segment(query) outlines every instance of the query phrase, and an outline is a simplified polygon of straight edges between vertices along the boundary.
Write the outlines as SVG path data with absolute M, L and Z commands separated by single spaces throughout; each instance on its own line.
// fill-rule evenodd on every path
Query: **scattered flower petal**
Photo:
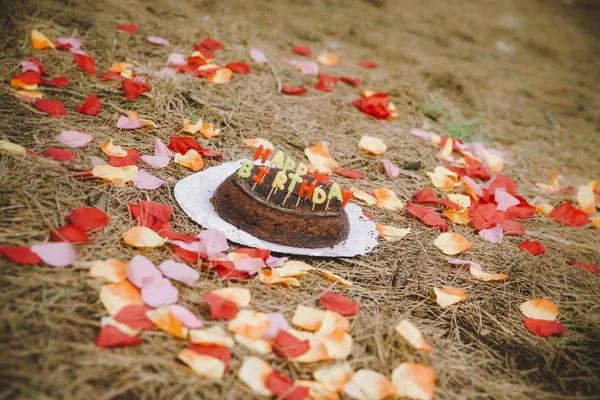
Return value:
M 376 229 L 381 237 L 388 241 L 393 242 L 399 241 L 403 238 L 410 232 L 410 228 L 397 228 L 392 226 L 386 225 L 376 224 Z M 406 209 L 408 209 L 409 204 Z
M 58 142 L 68 147 L 75 148 L 86 146 L 93 138 L 92 136 L 86 133 L 75 131 L 63 131 L 55 138 Z
M 183 325 L 183 324 L 170 310 L 169 305 L 152 310 L 146 312 L 146 317 L 160 329 L 167 333 L 179 338 L 186 339 L 188 335 L 189 329 Z
M 533 318 L 527 318 L 523 321 L 528 330 L 537 335 L 545 337 L 562 334 L 568 330 L 561 323 L 554 321 L 531 319 Z
M 518 247 L 523 250 L 535 256 L 543 254 L 546 252 L 545 248 L 540 242 L 536 241 L 525 240 L 525 241 L 521 243 Z
M 138 226 L 134 227 L 123 233 L 123 239 L 125 243 L 131 246 L 141 248 L 145 248 L 158 247 L 163 245 L 166 243 L 166 239 L 163 238 L 156 233 L 152 230 L 144 226 Z
M 358 144 L 359 148 L 366 151 L 371 154 L 376 155 L 380 155 L 384 153 L 387 149 L 386 145 L 382 139 L 370 136 L 363 135 L 360 140 Z
M 434 287 L 434 292 L 436 297 L 436 301 L 443 309 L 449 306 L 466 300 L 466 294 L 463 289 L 457 288 L 440 288 Z
M 396 324 L 395 331 L 401 336 L 414 348 L 418 350 L 423 350 L 427 352 L 433 352 L 433 350 L 424 338 L 420 330 L 409 321 L 405 319 Z
M 396 386 L 385 376 L 374 371 L 365 369 L 359 369 L 352 377 L 345 386 L 344 390 L 347 395 L 354 399 L 361 400 L 382 400 L 392 396 L 396 393 Z
M 33 253 L 34 253 L 46 264 L 53 267 L 65 267 L 72 264 L 77 259 L 77 253 L 71 244 L 67 242 L 60 242 L 56 243 L 33 244 L 30 248 Z
M 435 392 L 435 385 L 436 375 L 434 370 L 422 364 L 403 362 L 394 369 L 392 373 L 392 381 L 396 386 L 396 395 L 400 397 L 406 397 L 411 399 L 424 400 L 433 400 Z
M 384 208 L 392 210 L 401 210 L 404 206 L 401 200 L 398 199 L 395 193 L 391 190 L 387 188 L 379 188 L 372 191 L 373 195 L 377 198 L 377 205 Z
M 334 311 L 342 315 L 347 316 L 352 316 L 357 314 L 359 309 L 359 304 L 352 301 L 343 295 L 326 290 L 321 292 L 320 298 L 321 306 L 327 310 Z
M 464 237 L 456 233 L 446 232 L 441 234 L 435 239 L 434 244 L 437 247 L 446 255 L 454 255 L 462 252 L 471 248 L 472 247 L 471 243 L 467 241 Z

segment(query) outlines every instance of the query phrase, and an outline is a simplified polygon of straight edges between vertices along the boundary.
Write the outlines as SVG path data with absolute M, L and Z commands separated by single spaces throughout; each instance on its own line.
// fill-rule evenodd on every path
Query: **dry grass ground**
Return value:
M 389 186 L 404 200 L 429 183 L 423 171 L 405 171 L 393 181 L 384 178 L 376 158 L 357 153 L 356 144 L 363 133 L 384 138 L 389 147 L 385 156 L 398 164 L 420 160 L 428 171 L 437 165 L 432 148 L 407 134 L 424 120 L 421 104 L 441 104 L 444 117 L 429 121 L 435 130 L 465 132 L 462 122 L 476 119 L 472 134 L 508 152 L 506 174 L 516 179 L 523 194 L 533 198 L 532 183 L 547 180 L 553 167 L 575 184 L 600 172 L 600 42 L 597 22 L 600 11 L 593 2 L 451 1 L 242 1 L 30 0 L 15 2 L 2 3 L 0 86 L 0 137 L 40 151 L 54 145 L 55 134 L 70 128 L 94 134 L 94 144 L 77 151 L 80 166 L 89 167 L 88 155 L 102 156 L 98 145 L 109 138 L 149 155 L 156 135 L 164 141 L 180 130 L 182 118 L 193 115 L 213 122 L 223 133 L 208 144 L 231 160 L 250 154 L 241 144 L 243 138 L 264 137 L 299 160 L 304 148 L 322 139 L 330 143 L 334 156 L 345 167 L 363 170 L 366 176 L 362 189 Z M 544 399 L 597 398 L 600 388 L 600 316 L 599 277 L 566 265 L 575 258 L 600 265 L 600 234 L 592 229 L 563 227 L 542 216 L 525 221 L 527 236 L 542 241 L 549 251 L 537 258 L 517 249 L 520 239 L 510 238 L 498 246 L 484 241 L 470 228 L 455 228 L 475 245 L 468 255 L 491 270 L 510 274 L 509 280 L 491 285 L 473 280 L 467 271 L 451 268 L 431 244 L 437 234 L 401 212 L 375 210 L 377 222 L 412 228 L 412 233 L 399 243 L 380 243 L 373 253 L 353 260 L 308 259 L 309 264 L 325 266 L 356 284 L 344 293 L 363 305 L 351 328 L 355 342 L 350 361 L 354 368 L 370 367 L 387 375 L 399 362 L 416 360 L 436 369 L 438 399 Z M 88 279 L 86 269 L 15 266 L 2 258 L 0 268 L 0 398 L 72 399 L 113 398 L 253 398 L 253 394 L 231 372 L 219 385 L 202 380 L 174 359 L 183 342 L 158 331 L 145 332 L 142 346 L 108 350 L 96 349 L 94 341 L 104 310 L 98 298 L 100 282 Z M 179 75 L 172 81 L 154 81 L 149 96 L 126 102 L 118 85 L 96 82 L 77 68 L 68 52 L 32 51 L 27 36 L 35 28 L 54 38 L 76 33 L 103 72 L 114 62 L 126 61 L 153 69 L 161 68 L 171 51 L 189 52 L 193 43 L 212 34 L 227 46 L 217 61 L 248 60 L 248 46 L 262 48 L 273 61 L 284 83 L 311 84 L 279 60 L 290 56 L 291 44 L 306 44 L 318 52 L 330 41 L 341 43 L 341 66 L 324 68 L 325 72 L 362 77 L 371 88 L 390 93 L 401 117 L 389 123 L 370 119 L 349 104 L 359 92 L 340 83 L 332 94 L 313 91 L 302 97 L 278 96 L 271 72 L 252 63 L 253 74 L 237 77 L 228 85 L 212 86 L 199 79 Z M 147 199 L 172 204 L 174 183 L 191 173 L 174 164 L 156 173 L 170 184 L 152 192 L 68 179 L 66 167 L 48 159 L 2 155 L 0 159 L 0 244 L 27 244 L 43 240 L 77 205 L 100 205 L 111 217 L 111 224 L 89 245 L 78 246 L 79 259 L 130 258 L 136 253 L 120 241 L 122 231 L 133 224 L 126 203 Z M 118 131 L 114 126 L 120 113 L 108 105 L 94 119 L 71 112 L 66 118 L 52 119 L 24 109 L 10 96 L 8 81 L 23 57 L 37 56 L 53 75 L 68 75 L 74 83 L 66 90 L 47 92 L 71 109 L 90 93 L 98 94 L 104 102 L 135 111 L 159 123 L 152 131 Z M 320 289 L 330 287 L 328 282 L 309 275 L 300 289 L 267 288 L 256 281 L 239 283 L 251 288 L 256 309 L 269 311 L 282 310 L 289 318 L 297 304 L 316 305 Z M 560 338 L 538 338 L 524 328 L 517 304 L 534 297 L 547 297 L 561 307 L 560 319 L 570 330 Z M 392 331 L 402 317 L 409 317 L 421 328 L 436 350 L 432 355 L 414 354 Z M 181 287 L 181 302 L 205 318 L 209 316 L 200 296 L 207 290 L 226 284 L 204 269 L 201 281 L 193 288 Z M 456 286 L 467 290 L 468 302 L 443 310 L 429 296 L 432 286 Z M 309 377 L 311 369 L 272 356 L 267 359 L 291 377 Z M 176 207 L 172 226 L 180 232 L 197 233 L 199 229 Z M 139 23 L 142 33 L 133 36 L 116 33 L 114 25 L 123 22 Z M 171 48 L 155 47 L 144 40 L 146 35 L 167 36 Z M 146 252 L 156 263 L 172 256 L 170 248 Z M 358 60 L 375 60 L 381 67 L 370 72 L 355 66 Z M 500 39 L 515 47 L 515 54 L 501 53 L 495 46 Z M 236 346 L 233 372 L 248 350 Z M 519 26 L 507 27 L 500 18 L 512 14 Z M 207 107 L 189 100 L 190 91 L 205 100 Z

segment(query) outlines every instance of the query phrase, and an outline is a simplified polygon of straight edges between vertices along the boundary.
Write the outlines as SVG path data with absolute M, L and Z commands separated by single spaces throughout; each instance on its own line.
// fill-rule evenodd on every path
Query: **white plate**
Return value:
M 223 233 L 229 240 L 249 247 L 270 249 L 275 252 L 291 254 L 332 257 L 351 257 L 371 252 L 377 244 L 378 233 L 373 222 L 364 217 L 360 206 L 353 204 L 348 204 L 345 208 L 349 218 L 350 226 L 350 232 L 347 239 L 333 247 L 314 249 L 300 248 L 276 244 L 262 240 L 239 229 L 222 219 L 215 210 L 210 200 L 220 183 L 236 171 L 241 166 L 241 161 L 224 163 L 185 178 L 177 183 L 174 190 L 175 198 L 185 213 L 197 223 L 207 229 L 216 229 Z

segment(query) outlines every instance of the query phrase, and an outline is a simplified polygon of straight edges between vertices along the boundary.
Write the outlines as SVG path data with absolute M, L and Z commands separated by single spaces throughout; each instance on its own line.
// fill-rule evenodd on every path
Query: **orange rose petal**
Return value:
M 327 143 L 323 142 L 319 142 L 319 143 L 311 147 L 305 149 L 305 154 L 308 159 L 310 163 L 321 167 L 320 172 L 328 172 L 330 175 L 331 170 L 335 169 L 339 167 L 339 163 L 332 158 L 328 148 Z M 327 169 L 328 171 L 324 170 Z
M 534 299 L 522 303 L 519 307 L 520 311 L 528 318 L 531 318 L 540 320 L 555 321 L 558 315 L 559 311 L 558 307 L 548 300 L 546 299 Z
M 273 368 L 267 363 L 261 359 L 256 357 L 245 357 L 238 373 L 238 378 L 253 390 L 253 392 L 259 395 L 272 396 L 273 394 L 265 385 L 268 376 L 273 372 Z
M 204 136 L 206 139 L 210 139 L 216 137 L 220 133 L 220 129 L 214 129 L 213 125 L 210 123 L 206 123 L 204 124 L 203 124 L 201 129 L 200 131 Z
M 127 152 L 121 147 L 113 144 L 113 139 L 109 139 L 107 142 L 103 143 L 100 147 L 105 154 L 109 156 L 119 157 L 123 157 L 127 156 Z
M 370 194 L 360 189 L 353 187 L 352 188 L 353 197 L 364 202 L 369 205 L 373 205 L 377 203 L 377 198 L 376 198 Z
M 461 194 L 449 193 L 448 192 L 447 197 L 448 199 L 457 205 L 462 209 L 465 209 L 470 208 L 471 204 L 471 199 L 469 196 Z
M 392 190 L 385 188 L 374 189 L 373 193 L 377 200 L 377 204 L 378 206 L 392 210 L 401 210 L 404 206 L 401 200 L 398 199 L 396 195 Z
M 370 136 L 363 135 L 360 140 L 358 144 L 359 148 L 366 151 L 371 154 L 375 155 L 379 155 L 383 154 L 387 149 L 386 145 L 382 139 Z
M 554 208 L 549 204 L 535 204 L 534 206 L 536 210 L 536 212 L 541 214 L 545 214 L 547 215 L 551 213 Z
M 272 341 L 265 339 L 251 339 L 239 334 L 235 334 L 235 341 L 256 352 L 264 355 L 272 353 Z
M 214 345 L 231 348 L 234 344 L 234 340 L 226 334 L 226 333 L 221 327 L 217 326 L 212 327 L 203 329 L 193 329 L 189 330 L 189 336 L 190 342 L 194 344 L 209 345 Z
M 324 317 L 321 325 L 315 335 L 318 341 L 322 343 L 325 347 L 329 356 L 335 359 L 344 359 L 351 353 L 353 341 L 351 336 L 347 332 L 349 328 L 349 321 L 338 313 L 330 311 L 325 311 L 325 317 Z
M 254 138 L 250 139 L 245 139 L 243 140 L 243 144 L 247 146 L 257 148 L 261 146 L 262 145 L 264 149 L 269 149 L 274 150 L 274 146 L 267 140 L 260 138 Z
M 466 300 L 466 294 L 463 289 L 455 288 L 441 288 L 434 287 L 434 292 L 436 296 L 436 302 L 443 308 Z
M 433 399 L 435 391 L 435 382 L 436 376 L 434 370 L 422 364 L 404 362 L 397 366 L 392 373 L 392 381 L 396 386 L 396 395 L 400 397 L 407 397 L 411 399 L 424 400 L 429 400 Z
M 400 240 L 406 236 L 410 232 L 410 228 L 397 228 L 392 226 L 386 225 L 376 224 L 376 229 L 379 233 L 381 237 L 388 241 L 395 242 Z
M 329 355 L 326 346 L 317 338 L 315 334 L 311 332 L 301 331 L 294 329 L 289 329 L 288 332 L 296 337 L 300 340 L 309 340 L 309 350 L 305 353 L 299 356 L 291 359 L 294 361 L 299 363 L 308 364 L 331 360 L 332 359 Z
M 321 269 L 315 269 L 314 271 L 324 275 L 326 278 L 333 282 L 339 283 L 343 286 L 345 287 L 349 287 L 353 286 L 353 283 L 331 272 L 327 270 Z
M 188 334 L 188 328 L 184 326 L 180 320 L 173 315 L 167 306 L 151 310 L 146 312 L 146 316 L 159 328 L 164 331 L 172 335 L 183 339 L 187 338 Z
M 453 150 L 453 140 L 450 138 L 448 138 L 445 143 L 443 148 L 437 155 L 437 157 L 445 161 L 450 162 L 454 162 L 454 157 L 452 156 Z
M 503 280 L 508 278 L 508 275 L 503 273 L 499 274 L 492 274 L 482 271 L 474 266 L 470 265 L 470 272 L 472 276 L 479 280 L 486 281 L 494 281 Z
M 105 261 L 96 261 L 91 268 L 89 272 L 90 277 L 98 278 L 102 278 L 110 282 L 115 283 L 121 282 L 127 278 L 127 263 L 114 259 L 109 259 Z
M 12 92 L 19 98 L 24 97 L 26 97 L 34 100 L 39 98 L 43 98 L 43 94 L 41 92 L 31 91 L 28 89 L 24 90 L 20 90 Z
M 249 289 L 245 288 L 233 287 L 228 287 L 209 291 L 213 294 L 225 299 L 233 302 L 239 307 L 245 307 L 249 306 L 251 299 L 251 295 Z
M 503 169 L 503 158 L 499 155 L 490 153 L 487 149 L 484 148 L 483 151 L 486 162 L 489 168 L 492 172 L 498 173 L 502 171 Z
M 448 168 L 438 166 L 434 170 L 434 172 L 428 172 L 426 173 L 430 178 L 433 185 L 437 188 L 441 188 L 445 190 L 449 190 L 462 184 L 459 181 L 458 175 L 454 172 L 447 169 Z
M 199 153 L 195 149 L 191 149 L 186 152 L 185 156 L 178 153 L 175 154 L 174 161 L 185 167 L 189 168 L 195 172 L 201 170 L 204 165 L 204 161 Z
M 185 348 L 178 354 L 177 358 L 186 364 L 197 374 L 212 380 L 221 380 L 225 372 L 226 367 L 223 361 L 217 358 L 203 354 L 200 354 L 190 349 Z
M 229 322 L 227 329 L 233 333 L 239 334 L 249 339 L 259 339 L 267 330 L 270 323 L 268 315 L 264 313 L 251 310 L 245 310 L 240 310 L 235 318 Z
M 310 271 L 316 269 L 304 262 L 296 260 L 289 260 L 291 261 L 286 261 L 282 267 L 275 268 L 278 272 L 280 276 L 285 277 L 294 277 L 304 275 Z
M 0 150 L 2 150 L 9 153 L 16 154 L 22 154 L 26 155 L 27 151 L 24 147 L 6 140 L 0 140 Z
M 292 319 L 292 324 L 300 328 L 313 332 L 317 331 L 321 326 L 325 317 L 325 311 L 301 305 L 298 305 Z
M 591 215 L 590 220 L 595 228 L 600 229 L 600 215 L 596 215 L 598 216 L 592 216 Z
M 215 73 L 207 78 L 208 81 L 213 83 L 216 84 L 222 84 L 230 82 L 230 81 L 232 77 L 232 71 L 228 68 L 218 68 Z
M 184 118 L 183 122 L 183 126 L 182 130 L 187 133 L 196 134 L 202 127 L 203 123 L 202 119 L 199 119 L 195 124 L 191 124 L 189 120 Z
M 297 287 L 302 285 L 298 279 L 290 277 L 282 277 L 276 272 L 277 268 L 274 269 L 261 269 L 259 272 L 259 278 L 260 282 L 267 285 L 280 284 L 284 284 L 284 285 Z
M 331 53 L 321 53 L 317 58 L 317 62 L 322 65 L 328 66 L 332 66 L 337 65 L 339 61 L 339 57 L 338 56 Z
M 295 386 L 299 386 L 309 388 L 309 400 L 339 400 L 339 396 L 337 392 L 321 382 L 304 380 L 296 380 L 294 383 Z
M 540 183 L 536 183 L 536 187 L 542 191 L 547 192 L 554 192 L 558 189 L 560 189 L 560 184 L 559 184 L 556 171 L 552 171 L 551 176 L 551 184 Z
M 13 87 L 17 87 L 25 90 L 26 91 L 33 91 L 37 89 L 38 85 L 36 84 L 27 84 L 17 78 L 13 78 L 12 80 L 11 78 L 10 85 Z
M 114 316 L 124 307 L 130 305 L 143 305 L 144 303 L 141 297 L 140 291 L 127 280 L 125 280 L 118 283 L 107 284 L 102 286 L 100 293 L 100 299 L 110 316 Z
M 452 223 L 459 224 L 470 224 L 471 220 L 469 216 L 469 209 L 467 208 L 459 211 L 452 209 L 442 211 L 442 214 L 449 219 Z
M 49 48 L 55 49 L 55 45 L 43 34 L 37 30 L 33 30 L 31 33 L 31 38 L 32 44 L 34 48 L 39 50 Z
M 120 73 L 124 71 L 131 70 L 133 69 L 133 65 L 128 63 L 113 63 L 109 71 L 113 72 Z
M 318 369 L 313 372 L 313 377 L 318 381 L 338 392 L 343 391 L 344 387 L 354 374 L 354 372 L 348 363 L 344 363 L 331 366 L 323 367 Z
M 440 249 L 444 254 L 449 255 L 454 255 L 462 252 L 471 248 L 472 247 L 471 243 L 467 241 L 464 237 L 456 233 L 448 232 L 444 232 L 437 237 L 434 241 L 434 245 Z
M 594 191 L 596 191 L 600 190 L 600 181 L 598 180 L 591 180 L 585 185 L 589 187 Z
M 423 350 L 427 352 L 433 352 L 433 350 L 424 338 L 420 330 L 409 321 L 405 319 L 401 321 L 395 328 L 395 331 L 401 336 L 414 348 L 418 350 Z
M 109 165 L 98 165 L 93 168 L 91 172 L 95 177 L 102 178 L 111 182 L 116 185 L 121 186 L 125 185 L 127 182 L 131 182 L 135 180 L 137 176 L 139 170 L 139 166 L 134 166 L 116 167 Z
M 354 374 L 349 382 L 346 384 L 344 389 L 346 394 L 355 399 L 360 400 L 381 400 L 393 396 L 396 392 L 396 386 L 385 376 L 374 371 L 365 369 L 361 369 Z
M 154 231 L 147 227 L 141 226 L 136 226 L 123 233 L 123 239 L 125 243 L 131 246 L 136 247 L 140 247 L 149 248 L 162 246 L 166 243 L 166 239 L 165 239 L 160 236 Z
M 581 185 L 578 189 L 577 197 L 577 201 L 581 209 L 588 214 L 594 214 L 596 211 L 594 190 L 591 186 Z

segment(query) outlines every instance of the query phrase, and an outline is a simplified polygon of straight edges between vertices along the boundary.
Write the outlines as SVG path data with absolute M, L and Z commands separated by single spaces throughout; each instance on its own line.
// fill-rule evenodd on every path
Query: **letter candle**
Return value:
M 308 193 L 310 189 L 309 190 L 309 186 L 307 180 L 303 179 L 300 187 L 298 191 L 298 199 L 296 205 L 297 207 L 298 205 L 300 200 L 303 196 L 305 192 Z M 312 190 L 311 190 L 309 195 L 306 197 L 310 197 L 311 194 L 312 196 Z
M 253 163 L 249 160 L 243 160 L 242 164 L 237 173 L 239 177 L 243 178 L 247 178 L 250 177 L 252 169 Z
M 281 167 L 283 167 L 284 163 L 284 154 L 282 151 L 278 151 L 273 157 L 270 161 L 270 165 L 271 167 L 275 165 L 276 164 L 280 166 Z
M 338 184 L 334 182 L 331 186 L 329 192 L 327 196 L 327 203 L 325 209 L 326 210 L 328 209 L 331 199 L 335 198 L 339 200 L 341 203 L 342 199 L 342 195 L 341 193 L 339 184 Z
M 253 157 L 253 158 L 256 162 L 257 159 L 262 157 L 262 163 L 264 164 L 267 160 L 271 152 L 271 149 L 265 148 L 261 144 L 257 149 Z
M 293 191 L 297 183 L 298 183 L 302 182 L 302 178 L 299 176 L 293 173 L 289 173 L 288 176 L 290 180 L 290 182 L 288 186 L 287 191 L 288 192 L 282 204 L 284 206 L 286 202 L 289 197 Z
M 314 210 L 315 205 L 318 204 L 323 204 L 325 201 L 327 196 L 325 192 L 322 188 L 318 187 L 317 186 L 314 190 L 313 195 L 311 200 L 313 204 L 312 209 Z
M 284 186 L 287 180 L 287 177 L 284 171 L 279 171 L 276 175 L 272 183 L 272 188 L 267 198 L 267 202 L 268 201 L 274 189 L 276 194 L 277 189 L 282 190 L 284 190 L 285 186 Z
M 257 175 L 252 176 L 252 179 L 255 183 L 253 187 L 253 189 L 255 188 L 257 184 L 263 184 L 265 175 L 268 175 L 270 172 L 266 167 L 262 166 L 258 166 L 259 171 Z

